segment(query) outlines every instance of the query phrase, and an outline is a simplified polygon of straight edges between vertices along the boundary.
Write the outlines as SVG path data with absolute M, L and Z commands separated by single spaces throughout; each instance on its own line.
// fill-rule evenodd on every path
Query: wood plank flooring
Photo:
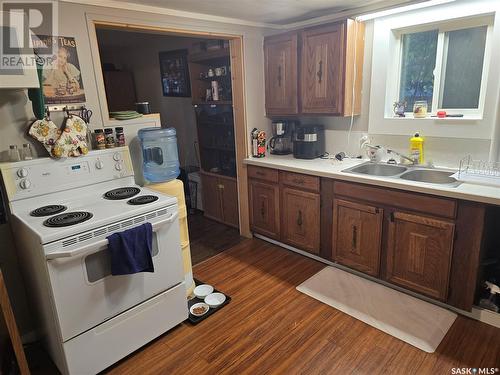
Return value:
M 338 374 L 450 374 L 453 367 L 500 367 L 500 329 L 459 316 L 436 352 L 428 354 L 297 291 L 295 287 L 324 267 L 323 264 L 256 239 L 244 241 L 216 256 L 194 267 L 195 277 L 211 284 L 233 297 L 232 302 L 219 312 L 195 327 L 185 322 L 107 370 L 109 374 Z
M 188 215 L 188 223 L 192 264 L 195 265 L 206 260 L 223 251 L 228 249 L 242 241 L 244 239 L 239 234 L 239 230 L 217 222 L 208 218 L 204 217 L 201 211 L 196 212 Z

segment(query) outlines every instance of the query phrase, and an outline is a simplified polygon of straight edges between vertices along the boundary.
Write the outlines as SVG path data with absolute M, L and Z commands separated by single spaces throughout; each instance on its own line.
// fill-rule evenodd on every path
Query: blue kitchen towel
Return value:
M 149 222 L 139 226 L 122 232 L 114 233 L 107 237 L 108 241 L 108 248 L 111 254 L 111 271 L 112 275 L 124 275 L 145 272 L 154 272 L 154 267 L 152 259 L 152 226 Z

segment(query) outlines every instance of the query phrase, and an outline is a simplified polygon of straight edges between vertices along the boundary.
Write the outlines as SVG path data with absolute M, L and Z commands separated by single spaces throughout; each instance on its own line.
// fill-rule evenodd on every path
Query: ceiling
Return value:
M 282 25 L 308 20 L 317 17 L 373 6 L 393 5 L 397 3 L 401 4 L 413 2 L 415 0 L 206 0 L 202 1 L 198 0 L 146 0 L 142 1 L 134 0 L 120 0 L 124 2 L 181 11 L 199 13 L 215 16 L 224 17 L 242 20 L 247 22 L 264 23 Z

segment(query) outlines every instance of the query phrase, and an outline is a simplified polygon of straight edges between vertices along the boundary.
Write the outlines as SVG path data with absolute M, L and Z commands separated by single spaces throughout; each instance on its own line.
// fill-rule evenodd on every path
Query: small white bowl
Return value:
M 194 292 L 195 296 L 201 299 L 203 299 L 208 295 L 212 293 L 213 293 L 214 289 L 211 285 L 205 284 L 203 284 L 196 287 L 195 286 Z
M 215 308 L 219 306 L 225 302 L 226 298 L 225 294 L 215 292 L 217 293 L 212 293 L 206 296 L 204 300 L 206 304 L 208 304 L 210 307 Z
M 209 310 L 209 305 L 205 303 L 201 302 L 195 304 L 190 307 L 190 313 L 195 316 L 202 316 L 206 314 Z M 198 307 L 203 307 L 207 310 L 201 314 L 198 314 L 194 312 L 194 309 Z

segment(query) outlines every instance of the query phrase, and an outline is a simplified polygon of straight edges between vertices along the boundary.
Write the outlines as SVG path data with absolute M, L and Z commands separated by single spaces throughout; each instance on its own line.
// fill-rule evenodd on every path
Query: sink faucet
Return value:
M 418 164 L 417 160 L 414 159 L 410 157 L 399 153 L 391 149 L 386 149 L 387 153 L 389 154 L 393 154 L 398 156 L 401 158 L 408 160 L 412 165 L 416 165 Z

